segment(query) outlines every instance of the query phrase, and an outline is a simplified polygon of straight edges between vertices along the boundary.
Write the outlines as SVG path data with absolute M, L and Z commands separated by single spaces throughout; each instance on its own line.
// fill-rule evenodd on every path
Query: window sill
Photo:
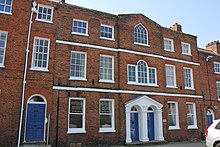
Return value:
M 100 39 L 112 41 L 116 41 L 115 40 L 114 38 L 110 38 L 100 37 Z
M 189 125 L 187 129 L 190 130 L 198 129 L 198 127 L 196 126 L 189 127 Z
M 150 47 L 150 45 L 149 44 L 145 44 L 134 42 L 135 45 L 145 46 L 146 47 Z
M 220 74 L 220 72 L 213 72 L 216 74 Z
M 174 50 L 164 49 L 165 51 L 172 52 L 176 52 Z
M 53 24 L 52 23 L 54 22 L 45 20 L 40 19 L 36 19 L 36 21 L 47 23 Z
M 101 80 L 100 78 L 99 82 L 108 83 L 115 83 L 115 81 L 107 80 Z
M 108 129 L 101 129 L 100 127 L 99 133 L 113 133 L 117 131 L 115 130 L 110 128 Z
M 127 84 L 131 85 L 135 85 L 146 86 L 159 87 L 159 85 L 155 84 L 145 84 L 139 83 L 127 82 Z
M 4 65 L 0 65 L 0 68 L 5 68 L 5 66 Z
M 170 88 L 177 89 L 179 87 L 173 86 L 166 86 L 166 88 Z
M 69 80 L 74 80 L 83 81 L 87 81 L 87 79 L 85 78 L 80 78 L 74 77 L 70 77 Z
M 178 127 L 169 127 L 169 129 L 167 129 L 171 131 L 174 130 L 180 130 L 180 128 Z
M 196 90 L 194 88 L 190 87 L 186 87 L 183 89 L 188 90 Z
M 90 36 L 87 34 L 79 33 L 75 32 L 71 32 L 71 34 L 75 35 L 86 36 Z
M 73 134 L 82 133 L 86 133 L 86 131 L 84 130 L 70 130 L 72 131 L 68 131 L 67 134 Z
M 31 67 L 30 70 L 37 71 L 49 72 L 49 70 L 47 69 L 41 68 L 37 68 Z
M 8 15 L 12 15 L 12 13 L 0 11 L 0 13 Z
M 192 56 L 192 54 L 182 53 L 182 55 Z

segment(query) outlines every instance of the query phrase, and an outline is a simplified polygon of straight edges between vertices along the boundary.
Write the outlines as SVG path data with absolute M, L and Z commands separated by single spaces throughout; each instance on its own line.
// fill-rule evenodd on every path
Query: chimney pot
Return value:
M 182 26 L 180 24 L 176 23 L 174 24 L 169 28 L 175 31 L 183 32 L 182 31 Z

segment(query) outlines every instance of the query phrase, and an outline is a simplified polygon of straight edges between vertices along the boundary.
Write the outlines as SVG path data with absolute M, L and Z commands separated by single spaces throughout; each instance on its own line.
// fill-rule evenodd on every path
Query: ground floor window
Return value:
M 69 108 L 68 123 L 69 121 L 68 126 L 68 133 L 85 133 L 85 99 L 83 98 L 70 98 L 69 101 Z
M 176 102 L 168 102 L 169 114 L 168 113 L 169 119 L 169 128 L 170 130 L 175 129 L 180 129 L 179 127 L 179 123 L 178 108 L 178 103 Z
M 197 127 L 196 111 L 196 108 L 195 103 L 188 103 L 186 104 L 187 108 L 187 119 L 188 129 L 196 129 Z

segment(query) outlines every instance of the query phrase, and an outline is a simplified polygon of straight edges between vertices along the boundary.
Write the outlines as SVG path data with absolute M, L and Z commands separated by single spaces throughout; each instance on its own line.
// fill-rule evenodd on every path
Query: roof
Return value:
M 198 51 L 204 53 L 211 54 L 216 56 L 220 56 L 220 54 L 214 52 L 210 50 L 201 48 L 198 48 Z

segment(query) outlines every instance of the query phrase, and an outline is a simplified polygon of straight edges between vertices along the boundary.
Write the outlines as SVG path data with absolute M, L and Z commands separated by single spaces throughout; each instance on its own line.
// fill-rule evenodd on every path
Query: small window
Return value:
M 88 22 L 87 21 L 79 20 L 74 19 L 73 21 L 72 34 L 75 34 L 88 36 Z
M 12 6 L 13 0 L 0 0 L 0 13 L 11 14 L 12 14 Z
M 0 31 L 0 67 L 4 67 L 4 63 L 5 57 L 6 48 L 7 40 L 8 32 L 2 31 Z
M 114 100 L 108 99 L 101 99 L 100 102 L 100 132 L 115 132 L 114 121 Z
M 166 87 L 173 88 L 177 88 L 176 85 L 176 77 L 175 66 L 173 65 L 166 65 Z
M 216 74 L 220 74 L 220 63 L 218 62 L 214 62 L 214 71 Z
M 100 32 L 100 38 L 106 39 L 110 39 L 113 40 L 114 38 L 114 27 L 113 26 L 101 25 Z
M 182 54 L 189 55 L 191 55 L 191 51 L 190 44 L 188 43 L 181 42 L 183 43 L 181 43 L 182 47 Z
M 101 55 L 100 56 L 100 82 L 114 82 L 114 58 L 113 56 Z
M 215 128 L 219 130 L 220 130 L 220 121 L 216 126 Z
M 216 83 L 217 93 L 218 100 L 220 101 L 220 82 L 217 81 Z
M 70 68 L 70 80 L 86 80 L 86 58 L 87 54 L 85 52 L 81 52 L 73 51 L 71 53 Z
M 194 90 L 193 74 L 193 73 L 191 68 L 184 68 L 184 81 L 185 89 L 190 89 Z
M 169 115 L 169 129 L 179 129 L 179 123 L 178 108 L 178 103 L 176 102 L 168 102 L 168 106 L 169 112 L 168 117 Z
M 149 84 L 155 84 L 157 80 L 156 77 L 156 68 L 149 67 Z
M 35 37 L 34 39 L 33 52 L 32 59 L 32 63 L 31 70 L 35 70 L 48 71 L 49 54 L 50 42 L 50 40 L 45 38 L 43 38 Z
M 70 98 L 69 101 L 69 106 L 68 123 L 68 133 L 86 133 L 85 128 L 85 99 L 83 98 Z
M 50 0 L 48 1 L 57 2 L 58 3 L 62 1 L 63 0 Z
M 135 26 L 134 31 L 134 43 L 136 44 L 148 46 L 149 45 L 148 42 L 148 32 L 146 28 L 141 24 L 139 24 Z
M 53 15 L 53 7 L 46 6 L 38 4 L 38 11 L 37 15 L 36 20 L 46 22 L 52 23 Z
M 134 65 L 128 65 L 128 82 L 136 82 L 136 66 Z
M 188 129 L 198 129 L 197 126 L 196 111 L 195 103 L 188 103 L 186 104 L 187 108 L 187 119 Z
M 174 52 L 174 47 L 173 40 L 172 39 L 164 38 L 164 50 Z

